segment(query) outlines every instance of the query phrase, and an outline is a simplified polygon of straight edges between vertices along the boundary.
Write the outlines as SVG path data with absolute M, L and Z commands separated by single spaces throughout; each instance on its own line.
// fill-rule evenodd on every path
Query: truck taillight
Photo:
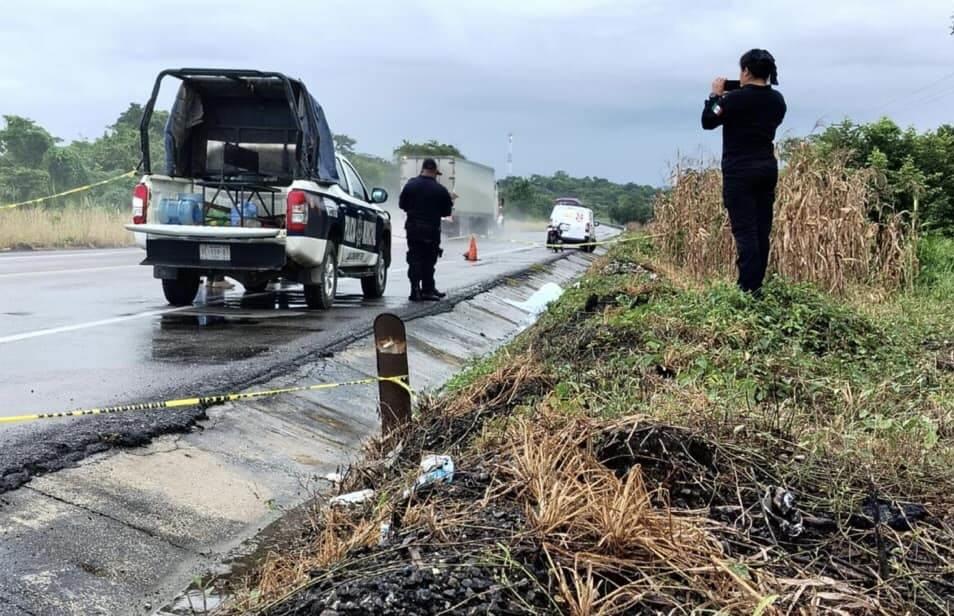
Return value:
M 586 233 L 589 233 L 591 230 L 591 223 L 587 222 L 585 227 L 586 231 Z
M 307 194 L 303 191 L 297 190 L 293 190 L 288 193 L 287 200 L 286 223 L 286 230 L 289 232 L 296 232 L 300 233 L 305 231 L 307 223 L 308 213 Z
M 133 224 L 142 224 L 146 223 L 148 211 L 149 191 L 147 186 L 142 183 L 138 183 L 133 190 L 132 205 L 132 214 Z

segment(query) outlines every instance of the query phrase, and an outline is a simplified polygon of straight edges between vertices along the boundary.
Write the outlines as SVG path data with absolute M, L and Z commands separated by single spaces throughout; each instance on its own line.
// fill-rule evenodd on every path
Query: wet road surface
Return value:
M 363 300 L 358 280 L 341 280 L 334 309 L 314 312 L 306 307 L 300 286 L 275 289 L 263 295 L 247 296 L 238 283 L 233 290 L 203 289 L 194 306 L 173 309 L 164 302 L 160 282 L 152 278 L 151 268 L 138 265 L 144 254 L 136 249 L 0 254 L 0 417 L 213 395 L 244 390 L 290 373 L 369 333 L 374 318 L 384 310 L 408 319 L 449 309 L 455 300 L 470 297 L 496 284 L 501 278 L 555 257 L 539 243 L 541 233 L 521 233 L 504 240 L 480 239 L 480 262 L 470 263 L 463 259 L 466 241 L 448 241 L 437 271 L 438 286 L 451 294 L 447 301 L 437 304 L 408 302 L 404 243 L 395 242 L 387 296 L 373 301 Z M 87 457 L 117 446 L 138 447 L 163 434 L 189 432 L 206 411 L 195 407 L 110 414 L 76 420 L 64 419 L 0 425 L 0 494 L 23 485 L 34 477 L 70 467 Z M 616 232 L 601 227 L 603 237 Z
M 367 330 L 374 316 L 385 310 L 399 312 L 420 306 L 409 306 L 403 243 L 396 239 L 386 296 L 379 300 L 363 300 L 358 280 L 340 280 L 335 308 L 326 312 L 307 310 L 300 286 L 278 288 L 259 296 L 247 296 L 239 283 L 231 291 L 203 288 L 194 307 L 172 308 L 165 304 L 158 279 L 153 279 L 150 268 L 137 265 L 144 254 L 138 249 L 0 254 L 0 416 L 59 411 L 215 392 L 217 386 L 240 384 L 300 356 L 345 339 L 351 331 Z M 446 243 L 445 256 L 438 265 L 438 286 L 450 293 L 479 285 L 546 259 L 553 253 L 521 242 L 540 240 L 537 233 L 520 233 L 510 241 L 483 239 L 479 242 L 481 260 L 476 264 L 463 261 L 464 240 Z

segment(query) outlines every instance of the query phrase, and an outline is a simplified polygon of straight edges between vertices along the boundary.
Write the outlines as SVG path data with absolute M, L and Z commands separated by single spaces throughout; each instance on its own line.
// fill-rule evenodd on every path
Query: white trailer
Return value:
M 473 233 L 480 235 L 492 234 L 497 228 L 498 205 L 497 188 L 494 168 L 461 158 L 451 157 L 429 157 L 435 159 L 442 174 L 437 180 L 450 191 L 458 195 L 452 215 L 443 220 L 442 227 L 445 233 L 450 236 L 456 236 Z M 403 156 L 400 161 L 401 187 L 410 179 L 420 174 L 422 162 L 429 156 Z

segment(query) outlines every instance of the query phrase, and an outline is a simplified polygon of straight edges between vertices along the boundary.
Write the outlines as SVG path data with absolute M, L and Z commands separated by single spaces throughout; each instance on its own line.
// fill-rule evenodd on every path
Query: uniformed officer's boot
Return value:
M 421 301 L 421 296 L 420 283 L 411 283 L 411 291 L 408 299 L 411 301 Z
M 438 293 L 435 289 L 424 289 L 420 292 L 419 299 L 421 301 L 440 301 L 443 296 Z

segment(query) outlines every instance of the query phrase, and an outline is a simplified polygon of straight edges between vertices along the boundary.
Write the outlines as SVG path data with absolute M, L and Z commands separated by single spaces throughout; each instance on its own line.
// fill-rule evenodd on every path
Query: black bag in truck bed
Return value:
M 185 268 L 227 270 L 264 271 L 279 271 L 286 265 L 286 251 L 284 245 L 268 242 L 225 242 L 148 238 L 146 244 L 146 258 L 141 264 L 148 265 L 169 266 Z M 230 260 L 208 260 L 204 261 L 200 259 L 200 248 L 201 244 L 214 245 L 228 245 L 230 254 Z

